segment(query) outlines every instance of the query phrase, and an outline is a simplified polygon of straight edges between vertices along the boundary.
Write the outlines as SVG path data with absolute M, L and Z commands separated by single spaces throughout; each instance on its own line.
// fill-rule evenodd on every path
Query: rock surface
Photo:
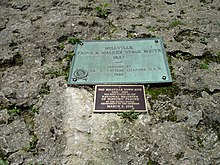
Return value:
M 64 1 L 52 0 L 37 1 L 31 0 L 0 0 L 0 7 L 0 134 L 0 162 L 12 164 L 58 164 L 79 165 L 84 164 L 93 165 L 131 165 L 172 164 L 185 165 L 197 164 L 201 165 L 214 164 L 220 164 L 220 50 L 219 46 L 220 38 L 219 24 L 220 12 L 220 4 L 218 0 L 197 0 L 193 1 L 171 0 L 132 0 L 108 0 L 110 12 L 106 18 L 99 18 L 95 9 L 103 1 L 93 0 L 68 0 Z M 113 39 L 146 38 L 155 36 L 163 37 L 174 82 L 171 87 L 153 88 L 155 87 L 146 88 L 146 96 L 150 105 L 148 113 L 140 115 L 138 119 L 131 122 L 125 122 L 116 114 L 108 113 L 96 114 L 92 113 L 94 88 L 83 87 L 77 88 L 65 86 L 65 77 L 68 72 L 70 58 L 75 41 L 70 41 L 70 36 L 84 40 L 101 39 Z

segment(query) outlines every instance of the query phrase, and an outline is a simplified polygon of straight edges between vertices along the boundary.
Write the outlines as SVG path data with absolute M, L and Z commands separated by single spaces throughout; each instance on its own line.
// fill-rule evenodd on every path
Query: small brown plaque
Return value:
M 121 112 L 131 110 L 133 110 L 137 112 L 147 112 L 145 94 L 143 85 L 97 85 L 95 88 L 94 110 L 94 112 Z

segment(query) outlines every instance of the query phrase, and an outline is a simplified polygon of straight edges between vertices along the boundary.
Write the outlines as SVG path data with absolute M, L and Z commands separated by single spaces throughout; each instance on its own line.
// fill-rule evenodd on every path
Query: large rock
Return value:
M 101 164 L 114 164 L 114 160 L 111 154 L 112 147 L 109 142 L 106 138 L 107 130 L 109 123 L 115 120 L 116 114 L 92 114 L 93 100 L 93 95 L 87 91 L 83 89 L 73 88 L 67 88 L 65 96 L 66 98 L 65 102 L 64 123 L 65 137 L 66 135 L 67 141 L 66 148 L 64 153 L 65 157 L 64 162 L 66 164 Z
M 219 43 L 220 39 L 219 24 L 219 2 L 215 0 L 201 0 L 184 2 L 180 0 L 155 0 L 111 1 L 109 7 L 111 12 L 106 19 L 98 17 L 95 8 L 100 2 L 73 0 L 62 1 L 54 0 L 37 1 L 33 0 L 0 0 L 0 7 L 0 108 L 0 129 L 1 133 L 0 142 L 0 159 L 6 159 L 12 164 L 97 164 L 108 164 L 112 165 L 131 164 L 220 164 L 219 137 L 220 108 L 219 85 Z M 87 40 L 96 39 L 142 38 L 155 36 L 163 37 L 166 49 L 171 57 L 172 72 L 174 81 L 173 85 L 177 89 L 171 98 L 169 92 L 164 92 L 155 98 L 147 94 L 151 107 L 148 114 L 141 114 L 137 120 L 131 123 L 125 123 L 115 114 L 92 114 L 93 100 L 93 91 L 88 91 L 82 88 L 64 88 L 65 69 L 68 65 L 66 57 L 75 48 L 68 43 L 69 36 L 74 36 L 78 38 Z M 7 113 L 9 109 L 16 106 L 23 108 L 24 112 L 16 116 L 12 116 Z M 33 106 L 37 108 L 38 112 L 28 112 Z M 28 147 L 33 142 L 32 149 L 28 151 L 22 148 Z M 65 49 L 59 48 L 63 44 Z

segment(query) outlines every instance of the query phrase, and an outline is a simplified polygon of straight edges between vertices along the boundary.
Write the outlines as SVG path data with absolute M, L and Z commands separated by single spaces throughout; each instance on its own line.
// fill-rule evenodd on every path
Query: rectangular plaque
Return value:
M 118 40 L 110 41 L 105 41 L 101 40 L 97 41 L 83 41 L 77 44 L 74 51 L 75 55 L 72 61 L 69 78 L 68 80 L 68 84 L 88 85 L 101 84 L 135 84 L 158 83 L 168 83 L 172 82 L 169 68 L 164 49 L 162 38 L 151 38 L 149 39 Z
M 95 88 L 94 108 L 94 112 L 121 112 L 131 110 L 133 110 L 137 112 L 147 112 L 146 101 L 145 97 L 144 86 L 142 85 L 97 85 Z

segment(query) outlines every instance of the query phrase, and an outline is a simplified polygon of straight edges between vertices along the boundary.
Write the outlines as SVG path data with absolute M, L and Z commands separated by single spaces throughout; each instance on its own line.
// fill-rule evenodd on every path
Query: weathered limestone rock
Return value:
M 19 150 L 21 150 L 27 148 L 28 148 L 31 137 L 29 134 L 28 129 L 27 129 L 25 124 L 24 121 L 20 120 L 16 120 L 11 123 L 7 125 L 3 126 L 2 125 L 0 130 L 1 134 L 1 138 L 0 142 L 1 146 L 1 152 L 3 155 L 7 155 L 9 153 L 13 153 Z
M 174 67 L 174 71 L 173 69 L 175 75 L 176 81 L 179 84 L 180 88 L 192 91 L 202 91 L 207 89 L 211 92 L 218 91 L 220 88 L 219 84 L 220 80 L 220 73 L 219 68 L 220 70 L 220 65 L 217 63 L 210 63 L 207 67 L 209 68 L 205 69 L 201 69 L 201 64 L 205 63 L 202 61 L 197 60 L 185 61 L 179 59 L 175 59 L 171 62 Z
M 114 160 L 111 156 L 110 151 L 112 148 L 106 138 L 107 129 L 108 125 L 111 121 L 115 120 L 115 114 L 92 114 L 93 95 L 87 91 L 83 89 L 73 88 L 67 88 L 65 96 L 66 97 L 65 104 L 64 126 L 65 134 L 67 141 L 66 148 L 64 154 L 66 158 L 64 161 L 65 164 L 91 164 L 89 163 L 96 164 L 113 164 Z
M 93 1 L 69 0 L 65 1 L 49 0 L 40 1 L 32 0 L 0 0 L 0 7 L 0 145 L 0 160 L 14 164 L 106 164 L 112 165 L 131 164 L 202 164 L 220 164 L 219 134 L 220 112 L 220 78 L 220 54 L 219 43 L 220 39 L 219 22 L 219 0 L 199 0 L 193 1 L 171 0 L 134 0 L 130 1 L 124 0 L 107 1 L 111 12 L 106 19 L 98 17 L 95 7 L 99 6 L 101 1 Z M 75 37 L 86 40 L 99 39 L 119 39 L 152 37 L 154 36 L 163 37 L 166 50 L 170 60 L 170 65 L 174 81 L 172 88 L 177 88 L 175 93 L 170 94 L 169 88 L 164 88 L 165 92 L 155 89 L 152 94 L 147 94 L 151 107 L 148 114 L 141 114 L 138 119 L 133 122 L 124 122 L 118 115 L 109 113 L 97 114 L 92 114 L 93 98 L 93 91 L 88 91 L 83 88 L 64 87 L 65 82 L 64 78 L 67 72 L 69 56 L 75 47 L 67 41 L 69 37 Z M 17 107 L 22 109 L 19 115 L 9 115 L 8 110 Z M 31 108 L 37 107 L 36 112 Z

